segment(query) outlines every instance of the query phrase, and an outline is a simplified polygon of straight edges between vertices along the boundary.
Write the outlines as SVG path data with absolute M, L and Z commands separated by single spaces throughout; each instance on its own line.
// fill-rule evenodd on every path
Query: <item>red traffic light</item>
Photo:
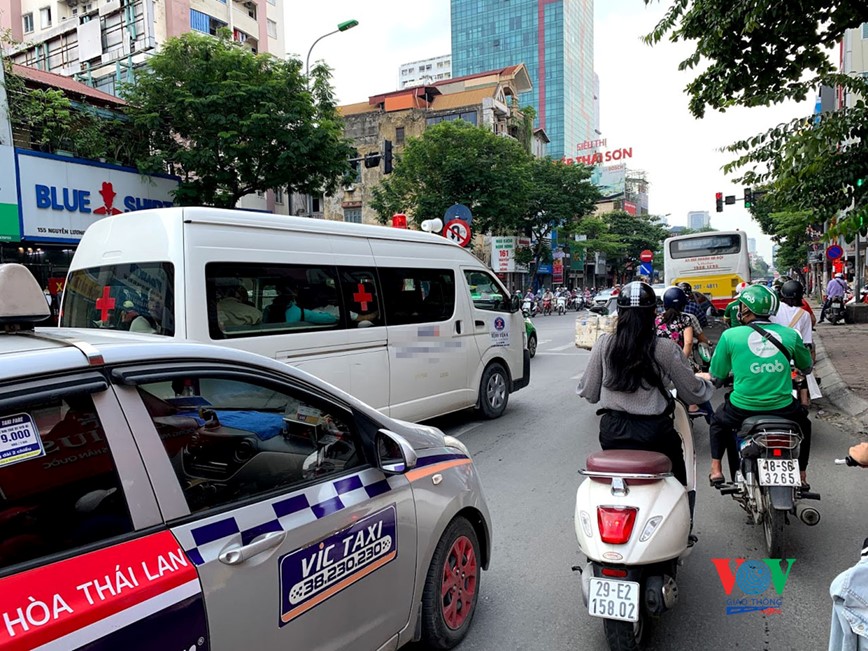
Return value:
M 724 197 L 722 192 L 718 192 L 715 194 L 716 200 L 716 212 L 723 212 Z

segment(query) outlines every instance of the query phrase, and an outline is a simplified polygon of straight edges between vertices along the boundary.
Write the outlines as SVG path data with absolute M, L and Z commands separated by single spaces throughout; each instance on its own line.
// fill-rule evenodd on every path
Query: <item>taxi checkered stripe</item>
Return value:
M 400 476 L 385 478 L 378 469 L 368 468 L 356 474 L 311 487 L 289 497 L 283 496 L 241 509 L 235 515 L 221 518 L 217 515 L 213 521 L 188 530 L 182 529 L 173 531 L 190 559 L 197 566 L 215 559 L 232 537 L 241 535 L 241 545 L 247 545 L 259 536 L 270 532 L 290 530 L 335 513 L 392 490 L 392 483 L 401 481 Z M 417 468 L 441 462 L 467 458 L 460 454 L 432 454 L 418 459 Z

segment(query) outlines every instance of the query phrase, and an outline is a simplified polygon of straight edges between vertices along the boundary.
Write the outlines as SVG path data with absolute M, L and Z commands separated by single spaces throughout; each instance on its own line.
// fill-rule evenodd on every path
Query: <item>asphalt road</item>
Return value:
M 494 421 L 469 420 L 466 414 L 443 419 L 434 423 L 467 444 L 479 469 L 493 521 L 494 543 L 491 569 L 482 575 L 479 607 L 469 635 L 459 647 L 460 651 L 606 649 L 601 620 L 589 616 L 582 605 L 579 578 L 570 568 L 585 563 L 576 543 L 573 521 L 575 492 L 581 478 L 576 473 L 587 455 L 598 448 L 598 419 L 593 406 L 575 396 L 575 387 L 591 353 L 573 348 L 575 313 L 536 318 L 540 349 L 532 361 L 530 386 L 512 396 L 505 416 Z M 865 500 L 868 472 L 832 465 L 859 436 L 853 423 L 829 411 L 813 415 L 814 431 L 809 480 L 823 501 L 811 503 L 821 511 L 822 521 L 812 529 L 797 521 L 788 527 L 789 556 L 796 559 L 784 591 L 782 614 L 725 615 L 726 597 L 711 558 L 766 558 L 762 528 L 745 524 L 746 517 L 735 502 L 699 482 L 695 526 L 699 542 L 678 573 L 680 596 L 676 608 L 662 617 L 650 635 L 648 649 L 826 650 L 832 609 L 827 587 L 836 575 L 854 563 L 868 530 L 868 511 Z M 695 430 L 699 478 L 707 477 L 709 457 L 707 426 L 700 419 Z M 712 403 L 719 404 L 723 396 L 719 391 Z

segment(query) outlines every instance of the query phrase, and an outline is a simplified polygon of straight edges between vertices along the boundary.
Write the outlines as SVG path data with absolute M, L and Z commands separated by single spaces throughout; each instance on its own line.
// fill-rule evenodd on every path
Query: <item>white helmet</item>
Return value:
M 750 284 L 746 282 L 741 282 L 736 286 L 735 291 L 736 295 L 740 295 L 746 288 L 750 286 Z
M 843 274 L 839 272 L 834 275 L 834 278 L 843 278 Z

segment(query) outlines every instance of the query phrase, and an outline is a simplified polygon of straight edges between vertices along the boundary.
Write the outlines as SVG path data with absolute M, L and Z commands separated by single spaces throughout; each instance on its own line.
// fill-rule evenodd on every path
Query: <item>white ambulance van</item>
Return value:
M 168 208 L 121 214 L 99 220 L 87 229 L 73 258 L 63 297 L 61 326 L 123 330 L 215 343 L 264 355 L 301 368 L 333 384 L 392 417 L 414 422 L 475 406 L 487 418 L 499 417 L 507 407 L 509 394 L 529 384 L 529 357 L 522 314 L 499 280 L 474 255 L 438 235 L 393 228 L 208 208 Z

